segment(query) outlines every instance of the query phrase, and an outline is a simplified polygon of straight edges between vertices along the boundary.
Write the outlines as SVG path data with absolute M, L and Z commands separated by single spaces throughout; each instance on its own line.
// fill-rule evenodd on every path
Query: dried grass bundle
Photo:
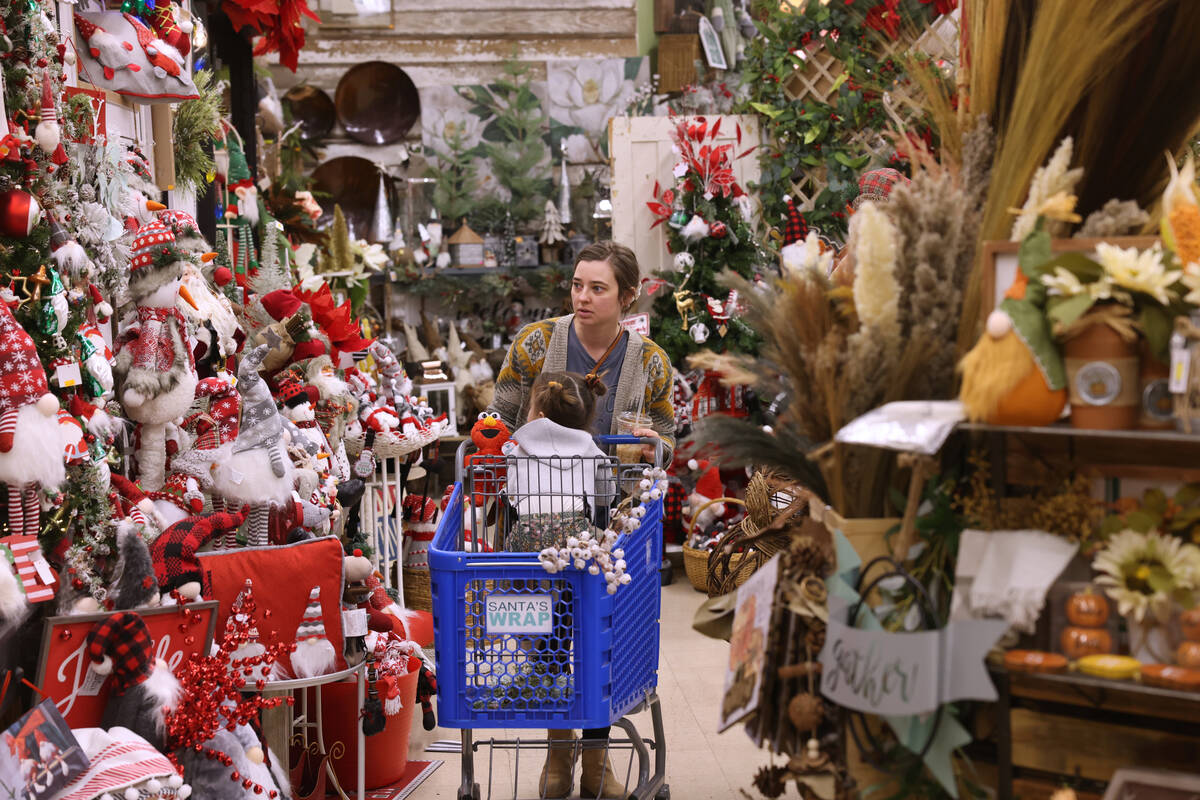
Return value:
M 1000 141 L 980 231 L 982 240 L 1007 238 L 1010 224 L 1007 209 L 1023 203 L 1033 174 L 1063 137 L 1078 131 L 1081 145 L 1077 161 L 1092 178 L 1081 187 L 1081 211 L 1089 213 L 1113 196 L 1135 196 L 1145 204 L 1148 198 L 1131 192 L 1113 177 L 1113 169 L 1139 185 L 1161 185 L 1162 167 L 1155 163 L 1164 148 L 1176 151 L 1183 141 L 1163 142 L 1181 128 L 1190 129 L 1200 107 L 1197 86 L 1180 86 L 1178 79 L 1194 72 L 1167 77 L 1151 63 L 1159 58 L 1177 70 L 1194 52 L 1194 37 L 1188 35 L 1200 5 L 1182 0 L 968 0 L 963 7 L 967 19 L 970 114 L 986 113 L 995 121 Z M 982 299 L 980 269 L 975 268 L 967 285 L 958 341 L 962 352 L 975 340 Z M 1136 125 L 1114 125 L 1112 120 L 1138 119 L 1113 103 L 1118 97 L 1154 105 L 1157 113 L 1173 120 L 1155 130 L 1141 121 Z M 1131 63 L 1130 56 L 1148 46 L 1148 39 L 1154 48 L 1141 63 Z M 1180 90 L 1174 98 L 1164 91 L 1168 85 Z M 1178 35 L 1170 35 L 1164 30 L 1173 26 Z

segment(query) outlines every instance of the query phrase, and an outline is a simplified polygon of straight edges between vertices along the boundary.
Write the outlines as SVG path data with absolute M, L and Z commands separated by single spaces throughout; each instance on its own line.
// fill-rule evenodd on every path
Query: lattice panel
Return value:
M 804 53 L 805 65 L 795 70 L 783 87 L 786 94 L 793 102 L 810 100 L 827 103 L 834 93 L 838 78 L 845 70 L 842 62 L 821 46 Z M 960 35 L 959 14 L 957 8 L 953 13 L 939 17 L 915 39 L 904 38 L 886 42 L 881 51 L 881 58 L 898 58 L 906 51 L 915 50 L 944 61 L 953 69 L 957 62 Z M 792 185 L 792 196 L 801 212 L 813 209 L 816 199 L 827 185 L 827 168 L 821 167 L 806 171 Z M 886 160 L 894 147 L 885 136 L 876 131 L 861 130 L 849 140 L 862 152 L 870 152 L 876 160 Z M 905 106 L 904 87 L 898 87 L 885 97 L 885 103 L 894 109 Z

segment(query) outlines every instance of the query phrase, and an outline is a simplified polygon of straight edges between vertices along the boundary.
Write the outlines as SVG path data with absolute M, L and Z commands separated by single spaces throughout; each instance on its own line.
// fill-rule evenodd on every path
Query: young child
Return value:
M 569 536 L 589 528 L 611 499 L 611 488 L 606 488 L 602 477 L 597 486 L 597 470 L 602 467 L 605 454 L 594 442 L 591 431 L 597 398 L 580 374 L 569 372 L 542 372 L 532 385 L 527 422 L 514 433 L 504 449 L 505 454 L 514 458 L 509 464 L 507 474 L 508 500 L 517 516 L 503 543 L 503 549 L 513 552 L 530 552 L 561 544 Z
M 503 452 L 512 458 L 507 465 L 507 492 L 517 516 L 502 545 L 509 552 L 539 551 L 550 546 L 561 546 L 567 537 L 607 521 L 607 512 L 615 487 L 611 473 L 605 481 L 606 454 L 593 442 L 592 429 L 597 397 L 607 391 L 600 381 L 594 394 L 581 374 L 570 372 L 542 372 L 532 384 L 527 422 L 516 430 Z M 580 782 L 581 796 L 611 798 L 625 797 L 624 785 L 617 780 L 607 756 L 608 727 L 582 731 L 587 747 L 578 747 L 572 730 L 548 730 L 550 744 L 538 785 L 540 797 L 564 798 L 573 790 L 574 760 L 582 755 Z M 532 660 L 552 675 L 570 670 L 571 623 L 564 621 L 574 603 L 570 586 L 560 589 L 552 635 L 532 641 Z

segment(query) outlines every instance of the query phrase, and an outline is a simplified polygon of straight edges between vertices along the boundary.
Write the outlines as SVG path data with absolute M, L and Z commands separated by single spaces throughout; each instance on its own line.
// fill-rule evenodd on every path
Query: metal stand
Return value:
M 403 598 L 403 530 L 402 507 L 404 496 L 404 486 L 411 467 L 406 460 L 408 456 L 378 459 L 379 466 L 374 476 L 368 481 L 362 502 L 360 526 L 364 527 L 372 543 L 372 567 L 382 575 L 384 587 L 395 588 Z
M 328 753 L 330 759 L 325 762 L 327 776 L 338 796 L 343 800 L 351 799 L 340 784 L 333 767 L 332 759 L 345 753 L 341 742 L 334 743 L 333 750 L 326 750 L 323 727 L 322 687 L 354 676 L 357 686 L 357 708 L 362 708 L 365 697 L 366 662 L 337 672 L 312 678 L 270 682 L 263 694 L 267 696 L 276 696 L 293 693 L 300 690 L 298 715 L 293 712 L 290 727 L 292 733 L 282 742 L 268 741 L 268 745 L 278 753 L 288 753 L 291 735 L 299 737 L 302 747 L 307 748 L 313 741 L 312 732 L 315 728 L 315 741 L 321 753 Z M 365 800 L 365 739 L 360 722 L 356 722 L 357 750 L 356 768 L 357 784 L 356 800 Z M 315 718 L 310 717 L 307 688 L 315 688 Z M 280 706 L 290 710 L 296 707 Z M 270 732 L 267 739 L 273 738 Z

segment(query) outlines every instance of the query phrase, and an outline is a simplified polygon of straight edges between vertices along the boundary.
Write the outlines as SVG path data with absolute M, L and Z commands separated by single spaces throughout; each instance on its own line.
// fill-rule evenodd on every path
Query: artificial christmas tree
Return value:
M 718 119 L 710 125 L 704 117 L 680 119 L 672 136 L 681 158 L 674 168 L 675 184 L 667 190 L 655 185 L 655 198 L 647 204 L 657 218 L 651 227 L 666 223 L 668 248 L 674 255 L 675 271 L 663 271 L 658 276 L 666 290 L 657 297 L 651 320 L 651 337 L 667 351 L 673 363 L 682 367 L 687 356 L 702 349 L 746 351 L 754 349 L 756 339 L 750 328 L 739 318 L 741 307 L 736 294 L 722 287 L 717 277 L 726 269 L 751 280 L 768 260 L 754 234 L 751 201 L 734 177 L 732 162 L 749 154 L 753 148 L 734 154 L 742 139 L 739 125 L 736 144 L 716 144 L 722 120 Z

